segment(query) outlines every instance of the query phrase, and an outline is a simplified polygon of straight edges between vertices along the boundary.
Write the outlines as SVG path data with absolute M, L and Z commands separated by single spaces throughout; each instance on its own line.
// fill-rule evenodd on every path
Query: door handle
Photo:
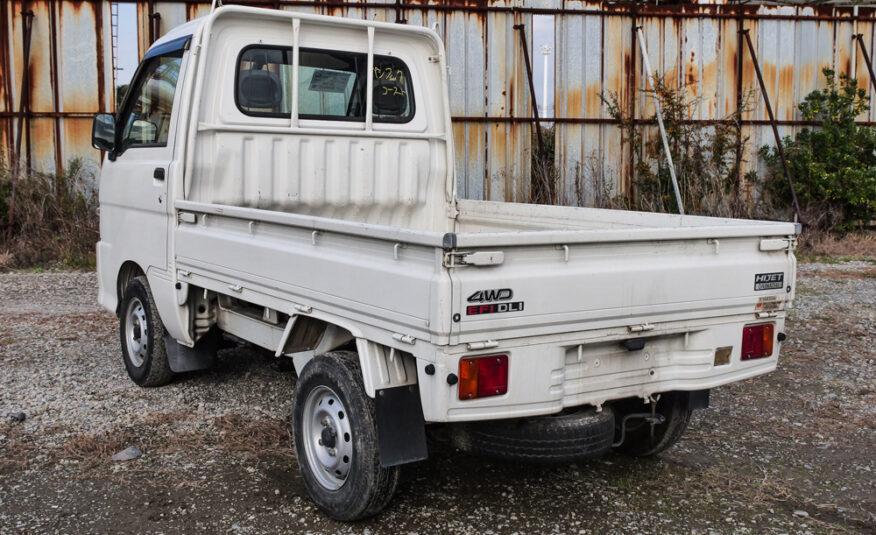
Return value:
M 165 180 L 165 172 L 164 168 L 155 168 L 153 175 L 153 178 L 159 180 Z

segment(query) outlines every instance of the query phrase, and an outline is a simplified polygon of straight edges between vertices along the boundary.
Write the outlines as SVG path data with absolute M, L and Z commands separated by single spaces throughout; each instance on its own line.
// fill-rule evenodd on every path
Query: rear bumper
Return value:
M 778 317 L 755 321 L 751 315 L 662 325 L 645 335 L 632 335 L 620 329 L 501 341 L 497 348 L 470 352 L 465 345 L 440 348 L 433 376 L 424 373 L 425 362 L 419 365 L 419 380 L 425 419 L 431 422 L 457 422 L 527 417 L 559 412 L 565 408 L 587 405 L 599 406 L 608 401 L 632 397 L 645 397 L 662 392 L 705 390 L 768 373 L 776 368 L 780 344 L 775 340 L 773 356 L 744 362 L 740 358 L 742 330 L 745 325 L 774 322 L 776 335 L 784 330 L 784 312 Z M 479 399 L 459 400 L 455 385 L 448 384 L 447 375 L 458 373 L 459 360 L 464 357 L 505 353 L 509 360 L 508 392 L 504 395 Z M 629 351 L 621 344 L 634 336 L 647 337 L 642 350 Z M 732 346 L 729 363 L 715 366 L 715 349 Z

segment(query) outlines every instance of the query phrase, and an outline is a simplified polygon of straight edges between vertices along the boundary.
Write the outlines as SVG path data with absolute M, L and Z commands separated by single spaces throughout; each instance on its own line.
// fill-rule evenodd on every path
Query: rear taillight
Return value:
M 459 382 L 458 391 L 460 400 L 464 400 L 478 398 L 501 395 L 507 393 L 508 375 L 508 355 L 491 355 L 489 356 L 463 358 L 459 364 Z
M 747 326 L 743 328 L 741 361 L 762 358 L 771 356 L 773 352 L 774 330 L 774 324 L 769 323 L 759 325 Z

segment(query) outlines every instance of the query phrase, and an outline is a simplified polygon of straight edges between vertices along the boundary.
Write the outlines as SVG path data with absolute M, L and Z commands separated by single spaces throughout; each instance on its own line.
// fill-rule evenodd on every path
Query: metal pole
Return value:
M 526 37 L 524 24 L 514 24 L 513 29 L 519 31 L 520 35 L 527 75 L 529 88 L 532 101 L 532 111 L 535 123 L 538 145 L 541 157 L 541 161 L 545 178 L 547 178 L 547 171 L 544 159 L 545 155 L 544 142 L 542 135 L 536 96 L 533 79 L 532 70 Z M 548 183 L 548 192 L 549 202 L 554 203 L 553 187 Z
M 741 170 L 742 156 L 742 136 L 743 72 L 743 63 L 742 59 L 743 43 L 743 37 L 741 33 L 737 31 L 736 71 L 736 122 L 737 132 L 735 161 L 736 169 L 736 200 L 739 201 L 739 193 L 742 186 L 742 174 Z M 737 28 L 741 29 L 744 23 L 741 15 L 737 20 Z
M 408 20 L 404 16 L 403 10 L 404 6 L 404 0 L 396 0 L 395 7 L 395 14 L 396 16 L 395 23 L 406 24 Z
M 755 50 L 747 28 L 739 30 L 744 36 L 754 64 L 755 72 L 759 83 L 774 135 L 775 140 L 786 178 L 789 186 L 797 217 L 799 222 L 803 224 L 803 220 L 795 189 L 785 155 L 782 142 L 778 130 L 774 114 L 772 109 Z
M 22 135 L 24 128 L 24 120 L 29 108 L 29 91 L 30 87 L 29 66 L 33 19 L 34 15 L 33 10 L 22 11 L 23 43 L 23 58 L 21 94 L 19 106 L 20 112 L 15 143 L 15 150 L 11 180 L 11 189 L 8 216 L 8 221 L 6 242 L 8 247 L 11 243 L 13 233 L 15 204 L 17 189 L 17 181 L 20 168 Z
M 861 49 L 862 55 L 869 72 L 870 78 L 870 83 L 876 88 L 876 76 L 874 76 L 874 72 L 871 59 L 868 53 L 865 45 L 863 41 L 863 35 L 858 33 L 855 37 Z
M 631 52 L 630 57 L 631 67 L 627 74 L 627 89 L 629 112 L 629 156 L 628 160 L 629 168 L 629 182 L 626 189 L 632 207 L 636 205 L 635 185 L 636 169 L 636 149 L 634 142 L 637 124 L 636 111 L 636 101 L 638 94 L 638 85 L 637 76 L 638 70 L 635 49 L 635 45 L 637 38 L 637 24 L 638 2 L 633 2 L 630 13 L 631 17 L 630 35 L 631 43 Z M 602 20 L 602 31 L 605 32 L 605 20 L 603 16 Z M 621 133 L 623 137 L 623 129 Z
M 655 103 L 657 119 L 658 124 L 661 134 L 664 150 L 669 167 L 673 187 L 677 203 L 679 214 L 684 215 L 684 211 L 683 204 L 677 180 L 671 153 L 666 132 L 663 121 L 659 97 L 656 94 L 656 90 L 653 73 L 651 69 L 644 38 L 641 27 L 636 28 L 641 51 L 643 58 L 643 65 L 647 73 L 647 77 L 652 91 L 655 91 Z
M 858 34 L 858 20 L 859 12 L 858 5 L 853 6 L 853 41 Z M 851 62 L 851 69 L 850 73 L 852 78 L 857 78 L 856 74 L 857 68 L 857 55 L 852 53 Z
M 157 37 L 155 33 L 154 19 L 153 18 L 155 13 L 154 8 L 154 0 L 148 0 L 147 5 L 147 33 L 149 42 L 149 46 L 154 43 Z M 215 6 L 215 0 L 213 6 Z M 146 48 L 148 49 L 148 45 Z
M 543 61 L 543 112 L 546 117 L 549 108 L 547 99 L 548 77 L 548 62 L 549 56 L 552 52 L 552 48 L 547 45 L 542 45 L 541 50 L 544 56 Z

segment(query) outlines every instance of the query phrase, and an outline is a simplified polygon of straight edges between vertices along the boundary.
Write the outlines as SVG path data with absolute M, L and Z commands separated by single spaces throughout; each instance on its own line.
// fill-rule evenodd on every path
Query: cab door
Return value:
M 168 228 L 171 211 L 168 199 L 168 184 L 172 177 L 176 128 L 179 116 L 180 86 L 179 81 L 185 58 L 184 44 L 173 50 L 164 50 L 147 54 L 134 77 L 116 120 L 116 148 L 108 157 L 102 169 L 100 188 L 101 224 L 101 242 L 110 249 L 116 262 L 134 261 L 147 273 L 155 269 L 166 271 L 168 264 Z

